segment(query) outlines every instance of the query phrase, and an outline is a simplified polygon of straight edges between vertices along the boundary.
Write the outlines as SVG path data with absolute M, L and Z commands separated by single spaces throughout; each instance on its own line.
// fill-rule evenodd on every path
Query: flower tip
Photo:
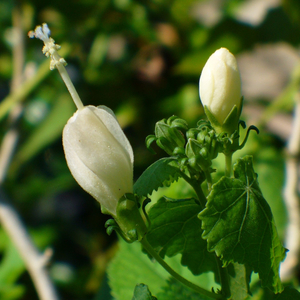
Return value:
M 29 31 L 28 34 L 29 38 L 37 38 L 45 42 L 49 39 L 51 32 L 47 24 L 48 23 L 43 23 L 42 26 L 36 26 L 35 30 Z
M 35 38 L 35 32 L 31 30 L 31 31 L 28 32 L 28 37 L 31 38 Z

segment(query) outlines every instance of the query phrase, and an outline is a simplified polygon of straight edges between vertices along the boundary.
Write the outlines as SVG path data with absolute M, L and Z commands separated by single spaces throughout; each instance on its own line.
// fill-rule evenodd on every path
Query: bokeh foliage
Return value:
M 174 114 L 187 120 L 191 126 L 204 114 L 198 97 L 198 80 L 203 66 L 209 55 L 221 46 L 226 47 L 237 56 L 255 52 L 255 47 L 284 43 L 296 51 L 300 41 L 300 14 L 297 0 L 280 3 L 267 7 L 257 24 L 241 18 L 239 12 L 250 1 L 242 0 L 199 1 L 191 0 L 118 0 L 20 1 L 1 0 L 0 5 L 0 113 L 1 122 L 0 133 L 2 138 L 8 128 L 8 112 L 16 102 L 23 104 L 23 113 L 18 125 L 20 138 L 3 189 L 13 205 L 19 212 L 41 250 L 50 245 L 55 250 L 50 271 L 63 299 L 108 299 L 105 271 L 108 263 L 117 250 L 115 235 L 109 238 L 105 233 L 104 224 L 107 218 L 100 213 L 99 205 L 87 194 L 82 191 L 70 174 L 65 162 L 61 142 L 61 131 L 68 118 L 75 112 L 75 108 L 57 72 L 49 70 L 41 51 L 42 45 L 40 41 L 27 39 L 27 32 L 43 22 L 48 24 L 57 43 L 63 46 L 61 51 L 68 62 L 68 71 L 84 103 L 94 105 L 106 105 L 114 110 L 133 147 L 135 155 L 135 179 L 154 161 L 164 155 L 158 148 L 155 157 L 146 148 L 144 142 L 146 136 L 153 133 L 155 122 Z M 259 120 L 261 134 L 248 142 L 247 154 L 253 154 L 262 189 L 273 211 L 281 240 L 284 236 L 286 217 L 281 195 L 284 178 L 283 147 L 287 139 L 268 126 L 268 120 L 280 112 L 290 116 L 293 106 L 293 96 L 299 85 L 299 76 L 290 77 L 286 81 L 280 94 L 272 98 L 261 97 L 246 99 L 244 119 L 251 119 L 247 111 L 253 111 L 259 104 L 260 112 L 268 111 L 267 117 Z M 37 299 L 32 283 L 13 246 L 2 229 L 0 229 L 0 298 L 4 300 L 21 299 Z M 12 15 L 17 6 L 21 8 L 23 30 L 26 79 L 18 94 L 9 94 L 14 62 L 12 52 L 14 41 Z M 216 9 L 202 13 L 209 4 Z M 172 197 L 175 187 L 166 192 Z M 190 195 L 188 190 L 182 197 Z

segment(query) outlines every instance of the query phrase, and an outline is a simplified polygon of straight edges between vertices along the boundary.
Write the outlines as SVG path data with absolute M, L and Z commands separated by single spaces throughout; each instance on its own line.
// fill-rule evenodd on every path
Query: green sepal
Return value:
M 123 240 L 129 243 L 131 243 L 137 240 L 137 232 L 135 229 L 130 231 L 126 234 L 122 231 L 120 227 L 114 219 L 109 219 L 105 224 L 106 232 L 109 236 L 111 235 L 113 231 L 117 232 L 122 239 L 123 237 Z
M 155 141 L 157 140 L 155 136 L 156 135 L 150 135 L 146 137 L 146 146 L 149 151 L 153 154 L 156 154 L 156 152 L 152 149 L 151 144 Z
M 107 210 L 106 208 L 101 205 L 100 204 L 101 213 L 106 215 L 110 215 L 113 217 L 114 217 L 116 216 L 112 215 L 112 213 Z
M 252 125 L 247 129 L 247 130 L 244 140 L 240 146 L 239 144 L 239 149 L 242 149 L 245 145 L 248 139 L 250 131 L 252 130 L 256 131 L 257 134 L 259 134 L 259 130 L 256 126 Z M 245 128 L 244 126 L 243 128 Z
M 213 128 L 219 133 L 224 132 L 221 130 L 222 126 L 221 125 L 215 117 L 210 111 L 206 105 L 204 105 L 204 111 Z
M 134 194 L 126 193 L 118 202 L 117 206 L 116 215 L 115 219 L 121 230 L 126 238 L 126 242 L 133 242 L 137 240 L 141 240 L 147 232 L 147 228 L 143 219 L 140 212 L 139 207 L 138 198 L 137 200 Z
M 224 124 L 220 124 L 215 117 L 210 111 L 207 106 L 204 106 L 204 110 L 206 115 L 214 129 L 215 129 L 217 133 L 221 133 L 225 132 L 229 134 L 231 134 L 236 130 L 238 129 L 238 125 L 243 105 L 243 97 L 241 97 L 241 104 L 239 110 L 235 104 L 232 109 L 225 119 L 223 123 Z

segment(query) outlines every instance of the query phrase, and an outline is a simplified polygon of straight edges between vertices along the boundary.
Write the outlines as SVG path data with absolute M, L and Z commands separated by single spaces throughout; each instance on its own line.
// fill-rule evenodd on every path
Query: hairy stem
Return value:
M 180 275 L 169 266 L 159 255 L 152 247 L 148 242 L 145 236 L 144 239 L 140 241 L 142 242 L 141 243 L 145 249 L 162 267 L 171 275 L 177 280 L 189 288 L 203 295 L 211 298 L 212 299 L 223 299 L 222 295 L 213 293 L 202 288 L 189 281 Z
M 208 190 L 210 191 L 212 187 L 212 180 L 211 173 L 209 171 L 205 171 L 206 180 L 207 182 Z
M 219 275 L 221 283 L 222 293 L 226 298 L 226 299 L 230 297 L 231 294 L 230 287 L 229 277 L 227 267 L 222 267 L 222 263 L 220 259 L 220 258 L 215 255 L 215 259 L 217 264 L 218 270 Z
M 202 211 L 205 207 L 206 203 L 206 198 L 202 190 L 201 185 L 198 181 L 192 179 L 188 176 L 182 172 L 181 171 L 181 176 L 194 190 L 197 196 L 200 203 L 200 204 Z
M 231 153 L 229 154 L 225 154 L 225 176 L 229 177 L 231 176 L 232 166 L 232 155 Z

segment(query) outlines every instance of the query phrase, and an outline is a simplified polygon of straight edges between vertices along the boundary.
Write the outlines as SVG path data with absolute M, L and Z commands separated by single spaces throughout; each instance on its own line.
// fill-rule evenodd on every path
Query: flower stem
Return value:
M 51 58 L 50 65 L 50 70 L 57 68 L 67 88 L 70 93 L 73 100 L 77 108 L 80 109 L 84 107 L 82 102 L 64 66 L 67 62 L 58 54 L 57 50 L 59 50 L 60 46 L 55 44 L 55 42 L 50 36 L 50 30 L 45 22 L 42 26 L 37 26 L 34 31 L 29 31 L 28 36 L 31 38 L 38 38 L 44 42 L 44 46 L 42 51 L 46 56 Z
M 212 292 L 206 290 L 200 287 L 189 281 L 180 275 L 169 266 L 159 255 L 152 247 L 147 240 L 145 236 L 141 241 L 141 243 L 146 251 L 164 268 L 167 272 L 180 282 L 189 288 L 203 295 L 211 298 L 212 299 L 221 299 L 224 297 L 220 294 L 216 294 Z
M 232 162 L 232 153 L 228 154 L 225 154 L 225 176 L 229 177 L 231 176 Z

